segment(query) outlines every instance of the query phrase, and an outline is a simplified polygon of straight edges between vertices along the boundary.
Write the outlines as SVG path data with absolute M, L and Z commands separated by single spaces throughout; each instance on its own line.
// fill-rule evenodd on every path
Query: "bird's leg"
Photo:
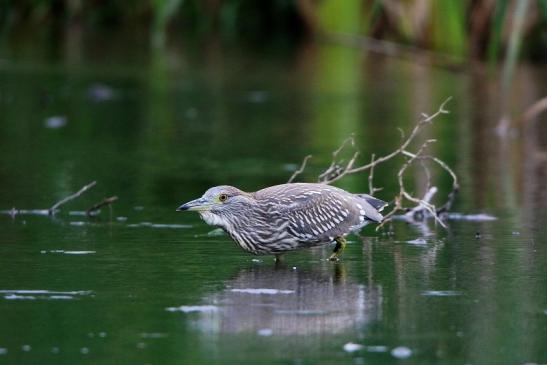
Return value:
M 329 260 L 332 261 L 336 261 L 338 260 L 346 245 L 346 241 L 344 237 L 340 236 L 335 238 L 336 244 L 332 254 L 330 255 Z

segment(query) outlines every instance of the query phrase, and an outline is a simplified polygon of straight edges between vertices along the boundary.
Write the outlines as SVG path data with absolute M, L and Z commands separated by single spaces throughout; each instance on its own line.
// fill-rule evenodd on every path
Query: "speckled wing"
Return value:
M 345 235 L 362 227 L 371 221 L 381 221 L 382 215 L 364 199 L 338 188 L 322 184 L 309 184 L 298 183 L 274 186 L 260 191 L 256 193 L 256 198 L 266 200 L 275 206 L 274 210 L 283 215 L 288 222 L 287 230 L 301 242 L 311 244 L 318 244 L 332 241 L 336 237 Z

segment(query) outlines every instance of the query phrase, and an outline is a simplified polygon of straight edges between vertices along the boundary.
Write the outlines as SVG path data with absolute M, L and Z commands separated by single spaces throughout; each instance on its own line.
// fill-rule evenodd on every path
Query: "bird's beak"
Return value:
M 210 209 L 211 207 L 211 203 L 207 200 L 203 198 L 199 198 L 194 200 L 193 200 L 182 205 L 175 210 L 178 211 L 205 211 Z

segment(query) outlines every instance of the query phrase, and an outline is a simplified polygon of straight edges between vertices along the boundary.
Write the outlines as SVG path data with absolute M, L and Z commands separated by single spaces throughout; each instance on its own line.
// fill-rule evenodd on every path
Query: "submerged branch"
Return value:
M 93 213 L 97 211 L 104 206 L 109 206 L 110 208 L 112 204 L 118 200 L 118 196 L 114 196 L 103 199 L 100 203 L 95 204 L 86 210 L 86 215 L 89 216 L 93 214 Z

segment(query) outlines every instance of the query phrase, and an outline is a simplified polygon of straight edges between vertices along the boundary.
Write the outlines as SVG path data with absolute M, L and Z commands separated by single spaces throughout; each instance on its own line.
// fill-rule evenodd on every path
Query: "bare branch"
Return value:
M 96 185 L 96 181 L 94 181 L 82 187 L 78 192 L 64 198 L 56 203 L 51 207 L 47 210 L 49 215 L 54 215 L 59 207 L 64 204 L 78 197 L 88 190 Z
M 339 167 L 336 174 L 327 174 L 336 164 L 335 157 L 345 145 L 347 140 L 343 143 L 341 147 L 333 153 L 333 161 L 328 169 L 320 177 L 319 181 L 326 184 L 330 184 L 340 179 L 344 176 L 368 170 L 377 165 L 393 158 L 405 151 L 423 126 L 431 123 L 437 117 L 442 114 L 447 114 L 450 112 L 443 107 L 452 99 L 449 96 L 440 106 L 434 114 L 427 116 L 427 115 L 416 124 L 407 138 L 396 150 L 387 155 L 383 156 L 368 164 L 356 167 L 346 165 L 346 167 Z M 353 137 L 350 138 L 353 142 Z
M 517 120 L 518 123 L 525 123 L 530 120 L 533 119 L 546 110 L 547 110 L 547 97 L 543 97 L 545 98 L 540 99 L 533 104 L 528 108 L 526 110 Z
M 287 182 L 288 183 L 292 183 L 296 177 L 302 173 L 305 169 L 307 163 L 310 158 L 312 158 L 312 155 L 307 155 L 302 162 L 300 167 L 294 172 Z

